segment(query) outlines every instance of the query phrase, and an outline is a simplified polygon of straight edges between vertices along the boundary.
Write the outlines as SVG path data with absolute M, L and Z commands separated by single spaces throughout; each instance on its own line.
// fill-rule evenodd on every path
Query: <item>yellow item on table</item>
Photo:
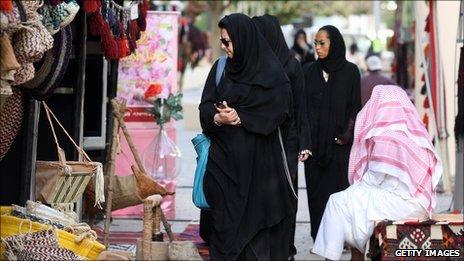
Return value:
M 13 216 L 10 215 L 12 207 L 0 207 L 0 237 L 3 239 L 9 236 L 34 232 L 53 228 L 52 226 Z M 77 255 L 84 257 L 90 260 L 96 260 L 100 253 L 105 250 L 105 246 L 98 242 L 98 241 L 87 238 L 78 243 L 76 241 L 77 236 L 60 229 L 56 229 L 56 233 L 58 238 L 58 243 L 60 247 L 73 251 Z M 0 253 L 2 257 L 5 252 L 3 245 L 0 248 Z

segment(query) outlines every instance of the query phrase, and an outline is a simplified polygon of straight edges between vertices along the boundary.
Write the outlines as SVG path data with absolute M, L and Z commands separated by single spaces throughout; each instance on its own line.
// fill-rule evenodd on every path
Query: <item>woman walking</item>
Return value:
M 278 127 L 293 116 L 291 91 L 289 81 L 279 61 L 267 44 L 250 18 L 242 14 L 232 14 L 223 18 L 219 23 L 221 30 L 221 46 L 228 56 L 225 69 L 220 83 L 216 86 L 215 79 L 217 63 L 213 66 L 204 88 L 200 105 L 200 119 L 203 131 L 211 140 L 208 162 L 204 182 L 205 196 L 211 208 L 211 219 L 210 252 L 212 260 L 283 260 L 288 258 L 289 223 L 296 207 L 296 200 L 290 178 L 286 174 L 281 152 Z
M 293 119 L 288 126 L 282 126 L 282 131 L 285 141 L 285 148 L 287 155 L 287 159 L 294 187 L 297 193 L 298 183 L 298 159 L 302 161 L 306 160 L 309 156 L 310 152 L 309 136 L 309 126 L 306 118 L 299 116 L 306 114 L 306 105 L 301 98 L 304 91 L 304 77 L 302 69 L 299 62 L 291 53 L 285 41 L 278 19 L 274 16 L 266 14 L 258 17 L 253 17 L 253 19 L 271 48 L 278 58 L 284 69 L 290 81 L 293 100 L 293 108 L 294 112 Z M 294 245 L 294 240 L 296 216 L 296 211 L 291 226 L 290 253 L 291 259 L 296 253 L 296 248 Z
M 311 134 L 311 141 L 313 157 L 305 162 L 305 173 L 309 206 L 312 238 L 315 239 L 326 203 L 331 194 L 345 189 L 349 186 L 347 176 L 349 155 L 352 141 L 355 118 L 361 107 L 360 94 L 360 75 L 357 66 L 347 61 L 345 57 L 346 49 L 342 35 L 336 27 L 328 25 L 319 29 L 316 35 L 315 42 L 318 60 L 303 69 L 305 76 L 305 92 L 308 111 L 307 116 L 310 124 Z

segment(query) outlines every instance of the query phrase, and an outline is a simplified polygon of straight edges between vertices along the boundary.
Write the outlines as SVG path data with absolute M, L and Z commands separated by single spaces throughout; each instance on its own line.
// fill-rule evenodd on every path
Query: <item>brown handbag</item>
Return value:
M 163 195 L 167 194 L 166 189 L 157 183 L 142 172 L 135 166 L 132 166 L 133 175 L 123 176 L 119 176 L 117 175 L 113 176 L 113 190 L 112 211 L 118 210 L 126 207 L 138 205 L 143 203 L 143 200 L 149 196 L 157 194 Z M 95 197 L 95 186 L 91 182 L 87 187 L 84 195 L 86 202 L 91 202 Z M 87 214 L 94 215 L 100 211 L 91 205 L 86 205 L 85 208 Z M 105 176 L 105 184 L 110 184 L 107 176 Z M 105 192 L 109 191 L 106 185 Z
M 58 161 L 36 161 L 36 198 L 47 203 L 75 203 L 80 199 L 91 178 L 95 175 L 96 191 L 97 196 L 95 200 L 97 206 L 104 201 L 103 187 L 104 185 L 102 164 L 98 162 L 92 162 L 84 150 L 77 145 L 50 109 L 45 102 L 41 102 L 45 111 L 56 145 L 58 157 Z M 64 150 L 60 146 L 54 129 L 54 125 L 49 115 L 52 115 L 57 124 L 58 124 L 82 157 L 82 161 L 66 161 Z

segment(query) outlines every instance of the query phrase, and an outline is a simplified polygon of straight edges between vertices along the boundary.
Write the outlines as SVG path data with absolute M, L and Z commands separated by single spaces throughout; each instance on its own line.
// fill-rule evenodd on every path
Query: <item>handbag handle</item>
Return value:
M 54 125 L 51 119 L 50 114 L 51 114 L 54 119 L 61 128 L 66 135 L 74 146 L 78 152 L 83 158 L 84 163 L 85 162 L 91 162 L 91 160 L 84 150 L 78 146 L 62 125 L 55 115 L 44 101 L 41 102 L 42 106 L 43 105 L 49 124 L 51 128 L 57 149 L 58 157 L 60 162 L 63 166 L 66 165 L 66 160 L 64 151 L 60 146 L 55 132 Z
M 280 127 L 279 125 L 278 130 L 278 134 L 281 150 L 282 157 L 284 168 L 285 174 L 290 187 L 295 198 L 298 199 L 298 197 L 293 186 L 292 180 L 291 178 L 290 171 L 288 165 L 288 161 L 286 155 L 285 146 L 284 148 L 283 140 Z

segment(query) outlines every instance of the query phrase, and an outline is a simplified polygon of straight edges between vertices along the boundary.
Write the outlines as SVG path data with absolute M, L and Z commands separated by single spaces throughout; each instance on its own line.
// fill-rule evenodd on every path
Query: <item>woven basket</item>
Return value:
M 58 243 L 60 247 L 70 250 L 79 256 L 85 257 L 91 260 L 95 260 L 100 253 L 105 250 L 105 246 L 99 243 L 98 241 L 87 238 L 78 243 L 74 243 L 77 236 L 60 229 L 56 229 L 58 239 Z M 1 238 L 6 238 L 6 237 L 23 233 L 33 232 L 51 229 L 51 226 L 35 222 L 25 219 L 23 219 L 8 215 L 12 209 L 8 207 L 1 207 L 0 226 L 1 227 L 0 234 Z M 0 251 L 2 258 L 6 250 L 1 245 Z
M 39 61 L 43 56 L 45 52 L 53 47 L 53 43 L 54 39 L 44 26 L 39 22 L 33 24 L 26 28 L 21 29 L 13 35 L 13 46 L 15 53 L 17 59 L 19 63 L 31 63 Z
M 14 91 L 13 95 L 9 96 L 7 100 L 2 108 L 0 112 L 0 162 L 8 151 L 21 128 L 23 119 L 24 109 L 23 94 L 18 91 Z
M 21 68 L 17 70 L 15 74 L 14 75 L 14 82 L 10 84 L 13 86 L 17 86 L 27 82 L 33 79 L 35 75 L 35 68 L 32 63 L 24 63 L 26 64 L 22 64 Z

